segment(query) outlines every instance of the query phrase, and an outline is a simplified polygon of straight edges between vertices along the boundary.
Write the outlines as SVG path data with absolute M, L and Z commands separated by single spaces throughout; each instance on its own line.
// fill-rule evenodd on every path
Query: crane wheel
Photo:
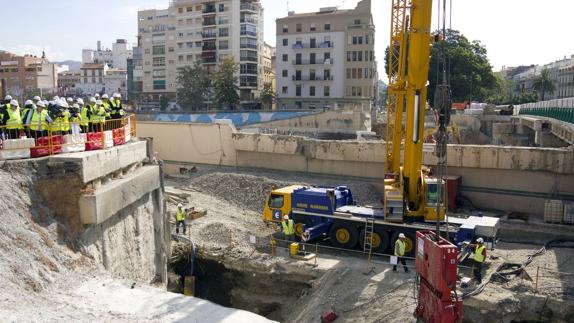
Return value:
M 383 229 L 375 227 L 373 234 L 372 243 L 372 251 L 376 253 L 384 253 L 388 248 L 390 244 L 389 234 Z M 359 240 L 364 246 L 365 236 L 365 231 L 363 228 L 360 235 Z
M 414 255 L 415 243 L 415 237 L 413 233 L 411 232 L 403 232 L 405 236 L 405 256 L 409 256 L 410 257 Z M 398 237 L 401 232 L 397 231 L 393 235 L 391 239 L 393 248 L 395 243 L 398 238 Z
M 333 246 L 341 248 L 350 249 L 354 248 L 358 242 L 358 238 L 359 234 L 357 230 L 354 226 L 343 223 L 334 223 L 331 228 L 329 232 L 330 241 Z

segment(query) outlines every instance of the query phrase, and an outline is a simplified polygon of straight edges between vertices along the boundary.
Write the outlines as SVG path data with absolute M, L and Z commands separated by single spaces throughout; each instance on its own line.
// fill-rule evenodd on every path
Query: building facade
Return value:
M 276 66 L 278 105 L 280 109 L 317 109 L 350 107 L 364 109 L 368 111 L 376 96 L 377 73 L 374 46 L 374 26 L 371 13 L 371 0 L 361 0 L 353 10 L 339 10 L 335 8 L 322 8 L 319 12 L 298 14 L 291 13 L 286 17 L 278 19 L 276 23 L 276 33 L 277 37 L 276 50 L 277 59 Z
M 240 65 L 238 76 L 239 80 L 239 94 L 243 106 L 253 104 L 258 97 L 263 85 L 263 73 L 261 53 L 263 49 L 263 8 L 258 0 L 224 0 L 217 1 L 195 0 L 172 0 L 168 8 L 163 10 L 147 10 L 138 12 L 138 24 L 143 64 L 142 96 L 150 100 L 158 99 L 162 94 L 174 98 L 177 90 L 177 68 L 193 65 L 198 60 L 209 71 L 214 71 L 225 56 L 232 56 Z
M 97 42 L 97 46 L 96 50 L 90 49 L 82 49 L 82 64 L 93 63 L 102 63 L 106 64 L 110 67 L 114 68 L 127 69 L 127 59 L 132 58 L 133 54 L 132 50 L 128 48 L 127 40 L 123 39 L 117 39 L 115 43 L 112 44 L 112 49 L 102 49 L 100 40 Z
M 39 57 L 30 55 L 18 56 L 9 52 L 0 51 L 0 82 L 4 92 L 22 100 L 32 92 L 42 94 L 55 93 L 57 90 L 57 69 L 56 64 L 49 62 L 45 56 Z
M 61 95 L 76 95 L 76 84 L 81 83 L 82 71 L 80 70 L 69 70 L 58 73 L 58 89 L 59 89 L 58 93 Z
M 528 67 L 524 67 L 524 70 L 509 77 L 506 78 L 514 82 L 513 96 L 526 92 L 536 92 L 534 88 L 535 81 L 539 77 L 543 70 L 548 70 L 550 78 L 555 85 L 556 89 L 553 93 L 545 93 L 545 100 L 550 100 L 560 98 L 567 97 L 562 94 L 568 90 L 567 80 L 569 72 L 568 68 L 574 65 L 574 54 L 569 58 L 565 58 L 543 65 L 533 65 Z
M 76 88 L 81 94 L 86 95 L 91 95 L 102 92 L 104 89 L 104 77 L 106 73 L 109 68 L 107 64 L 103 63 L 83 63 L 80 69 L 81 73 L 80 82 L 76 84 Z
M 572 65 L 566 67 L 560 68 L 559 72 L 557 88 L 558 98 L 567 98 L 574 97 L 574 58 L 572 63 Z

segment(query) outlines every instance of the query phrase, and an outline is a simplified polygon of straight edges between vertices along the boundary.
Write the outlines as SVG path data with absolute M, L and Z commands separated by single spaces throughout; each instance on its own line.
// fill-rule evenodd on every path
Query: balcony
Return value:
M 202 34 L 202 38 L 205 39 L 212 39 L 217 38 L 217 33 L 209 32 L 203 32 Z
M 202 50 L 205 51 L 214 51 L 216 50 L 216 46 L 214 45 L 208 45 L 204 44 L 202 47 Z
M 333 59 L 317 59 L 315 60 L 293 60 L 292 63 L 294 65 L 332 65 L 333 63 Z
M 206 5 L 203 10 L 202 13 L 205 14 L 214 14 L 216 13 L 216 9 L 215 5 Z
M 251 4 L 247 3 L 242 3 L 240 7 L 241 12 L 242 11 L 246 11 L 257 12 L 257 8 Z
M 320 77 L 322 76 L 317 76 L 313 77 L 309 76 L 302 76 L 298 77 L 294 75 L 292 77 L 293 82 L 294 81 L 333 81 L 333 79 L 334 79 L 332 75 L 326 76 Z
M 206 64 L 215 64 L 217 62 L 216 58 L 203 58 L 203 63 Z
M 240 35 L 245 36 L 250 36 L 257 37 L 257 32 L 247 31 L 243 31 L 243 29 L 240 33 Z
M 241 17 L 240 22 L 242 23 L 246 23 L 257 24 L 258 22 L 259 21 L 255 18 L 247 17 Z
M 204 26 L 212 26 L 216 25 L 216 19 L 212 18 L 214 19 L 204 19 L 203 23 L 201 24 Z
M 241 56 L 240 59 L 240 61 L 257 62 L 258 62 L 258 58 L 257 57 Z
M 243 75 L 258 75 L 258 71 L 255 69 L 256 70 L 250 69 L 244 69 L 240 71 L 240 74 Z
M 240 48 L 243 49 L 253 49 L 257 50 L 258 46 L 254 44 L 240 44 Z
M 333 42 L 331 41 L 325 41 L 327 42 L 315 43 L 316 44 L 309 43 L 305 43 L 297 42 L 291 46 L 294 49 L 322 49 L 333 48 Z

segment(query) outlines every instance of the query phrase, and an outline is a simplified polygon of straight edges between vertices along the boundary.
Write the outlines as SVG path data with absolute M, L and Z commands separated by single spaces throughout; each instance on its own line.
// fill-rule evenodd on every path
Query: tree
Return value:
M 552 79 L 551 79 L 549 71 L 547 69 L 543 69 L 545 70 L 542 70 L 540 75 L 534 80 L 533 87 L 540 95 L 541 93 L 540 99 L 544 102 L 546 93 L 553 94 L 556 89 L 556 87 Z
M 216 103 L 221 107 L 231 107 L 232 110 L 240 101 L 238 93 L 239 89 L 237 83 L 238 82 L 237 73 L 240 65 L 234 61 L 233 57 L 227 56 L 219 64 L 217 72 L 214 73 L 213 78 L 214 95 Z
M 272 84 L 270 83 L 265 83 L 262 91 L 260 95 L 260 100 L 261 102 L 264 106 L 264 108 L 271 109 L 272 105 L 275 101 L 276 99 L 276 95 L 274 91 L 273 92 Z
M 206 109 L 206 105 L 205 103 L 209 98 L 211 91 L 211 83 L 209 77 L 209 73 L 203 68 L 201 61 L 197 60 L 193 66 L 185 66 L 177 69 L 177 102 L 183 109 L 195 111 Z
M 489 93 L 497 87 L 496 79 L 492 70 L 492 67 L 488 61 L 486 48 L 478 41 L 470 41 L 457 30 L 447 30 L 445 39 L 432 47 L 431 58 L 429 71 L 428 102 L 434 102 L 434 93 L 437 83 L 442 81 L 442 57 L 441 53 L 443 48 L 447 57 L 447 74 L 448 80 L 451 86 L 453 102 L 461 102 L 467 100 L 476 100 L 481 101 L 485 100 Z M 388 47 L 385 53 L 385 67 L 388 72 L 389 49 Z
M 169 104 L 169 101 L 167 97 L 163 95 L 161 96 L 160 97 L 160 109 L 161 111 L 165 111 L 167 108 Z

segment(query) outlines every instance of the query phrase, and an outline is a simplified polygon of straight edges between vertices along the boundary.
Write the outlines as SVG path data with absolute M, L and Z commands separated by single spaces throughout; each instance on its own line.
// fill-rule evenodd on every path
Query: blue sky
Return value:
M 67 59 L 81 60 L 81 48 L 95 48 L 97 40 L 101 40 L 104 46 L 110 47 L 115 38 L 126 38 L 131 43 L 135 43 L 137 32 L 137 9 L 164 8 L 168 6 L 169 0 L 3 0 L 1 10 L 3 27 L 0 33 L 0 49 L 21 54 L 27 53 L 39 55 L 44 48 L 50 59 L 55 61 Z M 453 26 L 471 39 L 480 39 L 487 48 L 491 63 L 498 69 L 503 65 L 512 66 L 521 64 L 544 63 L 574 54 L 574 41 L 565 35 L 572 29 L 571 20 L 574 4 L 574 0 L 513 0 L 453 0 Z M 389 38 L 390 0 L 372 0 L 374 18 L 377 31 L 376 53 L 380 61 Z M 275 43 L 274 20 L 287 14 L 287 0 L 262 0 L 265 11 L 265 40 L 271 44 Z M 290 9 L 299 12 L 315 11 L 324 6 L 354 7 L 358 0 L 289 0 Z M 436 17 L 432 21 L 436 26 Z

